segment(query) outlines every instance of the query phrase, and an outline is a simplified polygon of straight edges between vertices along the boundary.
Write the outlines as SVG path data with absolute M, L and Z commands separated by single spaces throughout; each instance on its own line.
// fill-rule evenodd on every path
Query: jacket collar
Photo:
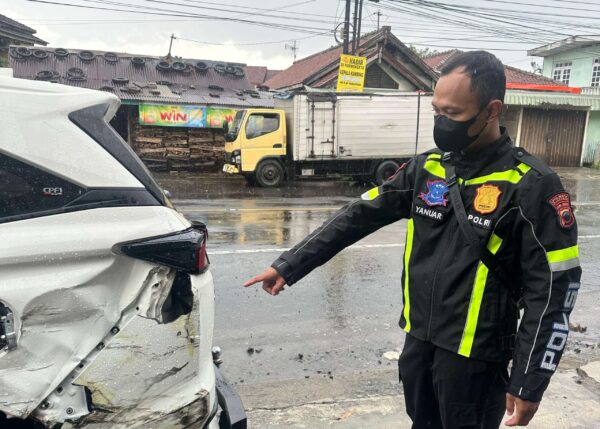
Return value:
M 513 145 L 511 140 L 505 127 L 500 127 L 501 134 L 500 138 L 480 151 L 473 153 L 467 153 L 463 152 L 451 154 L 451 159 L 457 170 L 458 176 L 467 178 L 475 174 L 489 166 L 494 166 L 497 164 L 502 164 L 506 155 L 511 153 Z

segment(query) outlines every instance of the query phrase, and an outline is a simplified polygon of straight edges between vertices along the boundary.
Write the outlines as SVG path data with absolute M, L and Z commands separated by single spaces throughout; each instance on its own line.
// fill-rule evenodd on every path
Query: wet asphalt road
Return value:
M 259 388 L 266 383 L 278 383 L 282 386 L 300 380 L 320 383 L 333 380 L 357 378 L 368 379 L 384 374 L 389 383 L 362 383 L 359 388 L 374 393 L 393 392 L 398 389 L 394 370 L 397 363 L 382 358 L 382 353 L 402 348 L 404 335 L 397 324 L 401 309 L 401 289 L 400 280 L 406 223 L 402 221 L 386 227 L 339 254 L 331 261 L 276 297 L 266 294 L 260 287 L 242 288 L 243 282 L 268 267 L 282 251 L 292 246 L 321 224 L 337 209 L 369 188 L 346 182 L 300 182 L 278 189 L 249 188 L 243 180 L 219 175 L 157 175 L 161 185 L 170 191 L 178 209 L 190 219 L 207 222 L 209 230 L 209 251 L 216 292 L 215 343 L 223 348 L 224 372 L 235 384 Z M 579 226 L 581 259 L 584 272 L 583 283 L 571 320 L 587 327 L 587 332 L 573 332 L 562 365 L 576 367 L 587 361 L 600 359 L 600 268 L 597 263 L 600 252 L 600 172 L 584 169 L 559 169 L 564 184 L 572 194 Z M 297 396 L 302 393 L 292 388 L 280 391 L 281 395 Z

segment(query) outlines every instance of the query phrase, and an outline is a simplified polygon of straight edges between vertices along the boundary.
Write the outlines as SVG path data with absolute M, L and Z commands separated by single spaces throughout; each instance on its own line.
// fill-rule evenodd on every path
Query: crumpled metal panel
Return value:
M 196 424 L 198 428 L 207 419 L 212 407 L 211 399 L 215 400 L 214 383 L 214 371 L 210 352 L 212 340 L 214 294 L 210 272 L 192 277 L 192 290 L 195 296 L 194 307 L 191 313 L 168 324 L 159 324 L 151 319 L 137 317 L 128 324 L 127 328 L 118 333 L 97 358 L 74 380 L 75 384 L 86 386 L 91 391 L 95 412 L 75 423 L 74 428 L 97 429 L 112 429 L 163 428 L 182 429 Z
M 10 416 L 24 418 L 35 412 L 51 421 L 59 414 L 52 401 L 58 387 L 76 374 L 77 382 L 90 388 L 96 401 L 110 408 L 131 411 L 134 404 L 139 407 L 136 416 L 141 419 L 145 412 L 148 419 L 172 413 L 192 403 L 204 391 L 211 393 L 214 386 L 211 351 L 214 298 L 210 273 L 194 276 L 192 284 L 197 302 L 191 315 L 180 317 L 173 323 L 160 325 L 153 317 L 160 313 L 160 306 L 170 285 L 171 271 L 147 262 L 113 254 L 110 250 L 115 243 L 186 229 L 190 225 L 179 213 L 164 207 L 125 207 L 82 211 L 0 225 L 0 233 L 5 239 L 0 242 L 0 299 L 14 311 L 17 336 L 17 349 L 0 354 L 0 409 Z M 101 359 L 111 355 L 107 360 L 125 371 L 120 373 Z M 166 391 L 172 398 L 167 400 L 162 396 Z M 113 333 L 113 328 L 118 328 L 119 337 Z

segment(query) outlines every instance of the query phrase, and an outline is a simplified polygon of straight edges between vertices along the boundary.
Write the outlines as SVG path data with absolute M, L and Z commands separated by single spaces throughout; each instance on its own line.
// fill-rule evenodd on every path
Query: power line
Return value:
M 217 8 L 204 6 L 188 5 L 174 1 L 156 0 L 140 0 L 147 3 L 168 5 L 170 9 L 167 9 L 145 5 L 129 4 L 111 0 L 78 0 L 82 2 L 116 6 L 123 7 L 127 7 L 131 9 L 149 10 L 163 12 L 170 12 L 174 10 L 173 6 L 181 6 L 189 8 L 222 12 L 233 13 L 242 13 L 238 10 L 226 9 L 222 7 Z M 263 13 L 254 12 L 249 15 L 270 18 L 274 18 L 288 20 L 298 21 L 298 16 L 292 17 L 275 15 Z M 306 22 L 323 23 L 330 25 L 334 25 L 334 21 L 328 20 L 329 21 L 305 18 L 301 20 Z M 216 19 L 229 20 L 233 21 L 239 19 L 232 17 L 223 17 L 211 16 Z M 179 10 L 178 12 L 195 15 L 194 13 Z M 240 20 L 244 22 L 249 20 Z M 209 15 L 201 15 L 205 17 Z
M 121 9 L 105 7 L 66 3 L 58 1 L 42 0 L 24 0 L 29 2 L 52 5 L 59 6 L 63 6 L 87 9 L 99 10 L 117 12 L 121 12 L 148 15 L 195 18 L 205 20 L 218 20 L 234 22 L 270 28 L 277 28 L 283 30 L 316 34 L 328 30 L 320 27 L 311 27 L 271 22 L 256 21 L 240 19 L 236 18 L 184 13 L 170 13 L 157 11 Z
M 178 40 L 181 40 L 189 42 L 201 44 L 205 45 L 226 46 L 254 46 L 261 45 L 278 44 L 290 42 L 294 42 L 298 40 L 303 40 L 320 36 L 331 35 L 329 31 L 328 33 L 317 34 L 304 37 L 283 40 L 273 41 L 258 42 L 242 43 L 232 43 L 212 42 L 202 41 L 181 37 L 174 37 Z
M 531 7 L 543 8 L 547 8 L 548 6 L 547 4 L 543 4 L 525 3 L 516 1 L 494 0 L 480 0 L 482 1 L 495 3 L 521 5 Z M 551 9 L 557 9 L 568 10 L 581 11 L 592 12 L 587 8 L 575 8 L 563 6 L 559 6 L 553 5 Z M 599 3 L 586 3 L 589 4 L 593 4 L 599 7 Z M 569 3 L 575 3 L 570 1 L 569 1 Z M 545 0 L 548 1 L 550 0 Z M 534 12 L 537 13 L 539 12 Z
M 485 10 L 489 11 L 490 9 L 477 8 L 466 6 L 457 6 L 441 3 L 423 0 L 407 0 L 402 2 L 403 4 L 408 3 L 412 5 L 419 5 L 431 10 L 439 9 L 456 13 L 461 13 L 482 19 L 502 22 L 514 26 L 524 25 L 523 22 L 539 24 L 548 24 L 569 25 L 575 27 L 589 28 L 596 29 L 600 29 L 600 27 L 590 25 L 580 22 L 575 23 L 555 20 L 551 20 L 537 17 L 533 18 L 528 15 L 523 16 L 518 14 L 522 12 L 515 12 L 503 9 L 498 9 L 501 13 L 497 13 L 473 12 L 472 9 L 477 10 Z M 532 28 L 563 36 L 567 36 L 570 34 L 560 33 L 547 28 L 543 29 L 536 27 L 527 26 L 527 28 Z M 391 3 L 399 4 L 398 0 L 385 0 Z M 500 20 L 497 18 L 506 18 L 513 21 L 508 21 Z M 512 22 L 514 21 L 520 21 L 522 23 Z
M 391 9 L 421 16 L 428 16 L 426 12 L 421 12 L 410 9 L 410 7 L 418 5 L 430 13 L 429 18 L 440 20 L 447 22 L 447 14 L 443 18 L 432 15 L 437 9 L 447 11 L 453 14 L 460 13 L 474 18 L 494 21 L 494 27 L 489 26 L 490 32 L 496 31 L 498 28 L 503 29 L 510 29 L 511 32 L 517 32 L 530 39 L 531 30 L 524 34 L 522 28 L 547 33 L 548 38 L 552 33 L 555 40 L 557 35 L 562 37 L 571 36 L 569 34 L 547 29 L 549 27 L 541 28 L 523 24 L 526 22 L 532 22 L 536 24 L 550 24 L 556 26 L 560 26 L 566 29 L 572 27 L 584 27 L 596 29 L 600 28 L 583 24 L 537 18 L 530 18 L 517 15 L 497 14 L 490 14 L 479 12 L 472 12 L 467 8 L 453 7 L 447 7 L 433 2 L 421 0 L 409 0 L 402 3 L 404 4 L 409 3 L 411 6 L 399 6 L 397 1 L 388 0 L 388 2 L 394 4 L 394 6 L 388 5 Z M 472 21 L 468 23 L 464 22 L 465 25 L 474 26 Z M 454 18 L 465 18 L 462 15 L 458 17 L 451 15 Z M 497 18 L 506 18 L 511 21 L 501 20 Z M 497 21 L 503 24 L 507 24 L 510 26 L 500 25 Z M 507 36 L 502 30 L 500 34 Z
M 424 10 L 414 9 L 411 8 L 415 6 L 413 1 L 410 5 L 400 6 L 386 6 L 396 10 L 403 11 L 412 15 L 416 15 L 428 18 L 434 20 L 453 24 L 459 26 L 468 26 L 508 38 L 515 38 L 515 31 L 509 31 L 506 27 L 492 26 L 486 23 L 471 19 L 468 23 L 464 21 L 464 16 L 455 16 L 454 14 L 441 16 L 435 14 L 436 10 L 431 10 L 432 8 L 428 5 L 422 5 L 420 1 L 419 4 Z M 540 41 L 540 39 L 534 39 L 522 33 L 519 35 L 525 40 L 529 40 L 535 43 L 547 43 L 544 41 Z
M 591 5 L 598 6 L 598 2 L 591 2 L 581 1 L 569 0 L 565 1 L 561 0 L 544 0 L 545 4 L 520 3 L 523 5 L 529 6 L 544 7 L 561 8 L 561 7 L 553 5 L 548 5 L 548 2 L 552 2 L 572 4 Z M 485 1 L 504 3 L 513 3 L 511 2 L 506 2 L 499 0 L 482 0 Z M 578 9 L 581 10 L 589 10 L 587 9 Z

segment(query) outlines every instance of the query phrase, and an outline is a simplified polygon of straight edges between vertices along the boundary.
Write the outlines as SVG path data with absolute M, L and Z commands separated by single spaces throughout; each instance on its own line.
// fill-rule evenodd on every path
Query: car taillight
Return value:
M 210 264 L 206 252 L 206 240 L 208 235 L 206 226 L 199 222 L 193 222 L 191 228 L 178 232 L 121 243 L 114 246 L 112 251 L 132 257 L 168 266 L 189 274 L 197 274 L 206 270 Z
M 200 227 L 204 235 L 204 239 L 203 239 L 199 248 L 197 252 L 197 271 L 202 272 L 206 270 L 210 264 L 206 250 L 206 245 L 208 237 L 208 232 L 204 224 L 198 225 L 194 221 L 192 224 L 193 227 Z

